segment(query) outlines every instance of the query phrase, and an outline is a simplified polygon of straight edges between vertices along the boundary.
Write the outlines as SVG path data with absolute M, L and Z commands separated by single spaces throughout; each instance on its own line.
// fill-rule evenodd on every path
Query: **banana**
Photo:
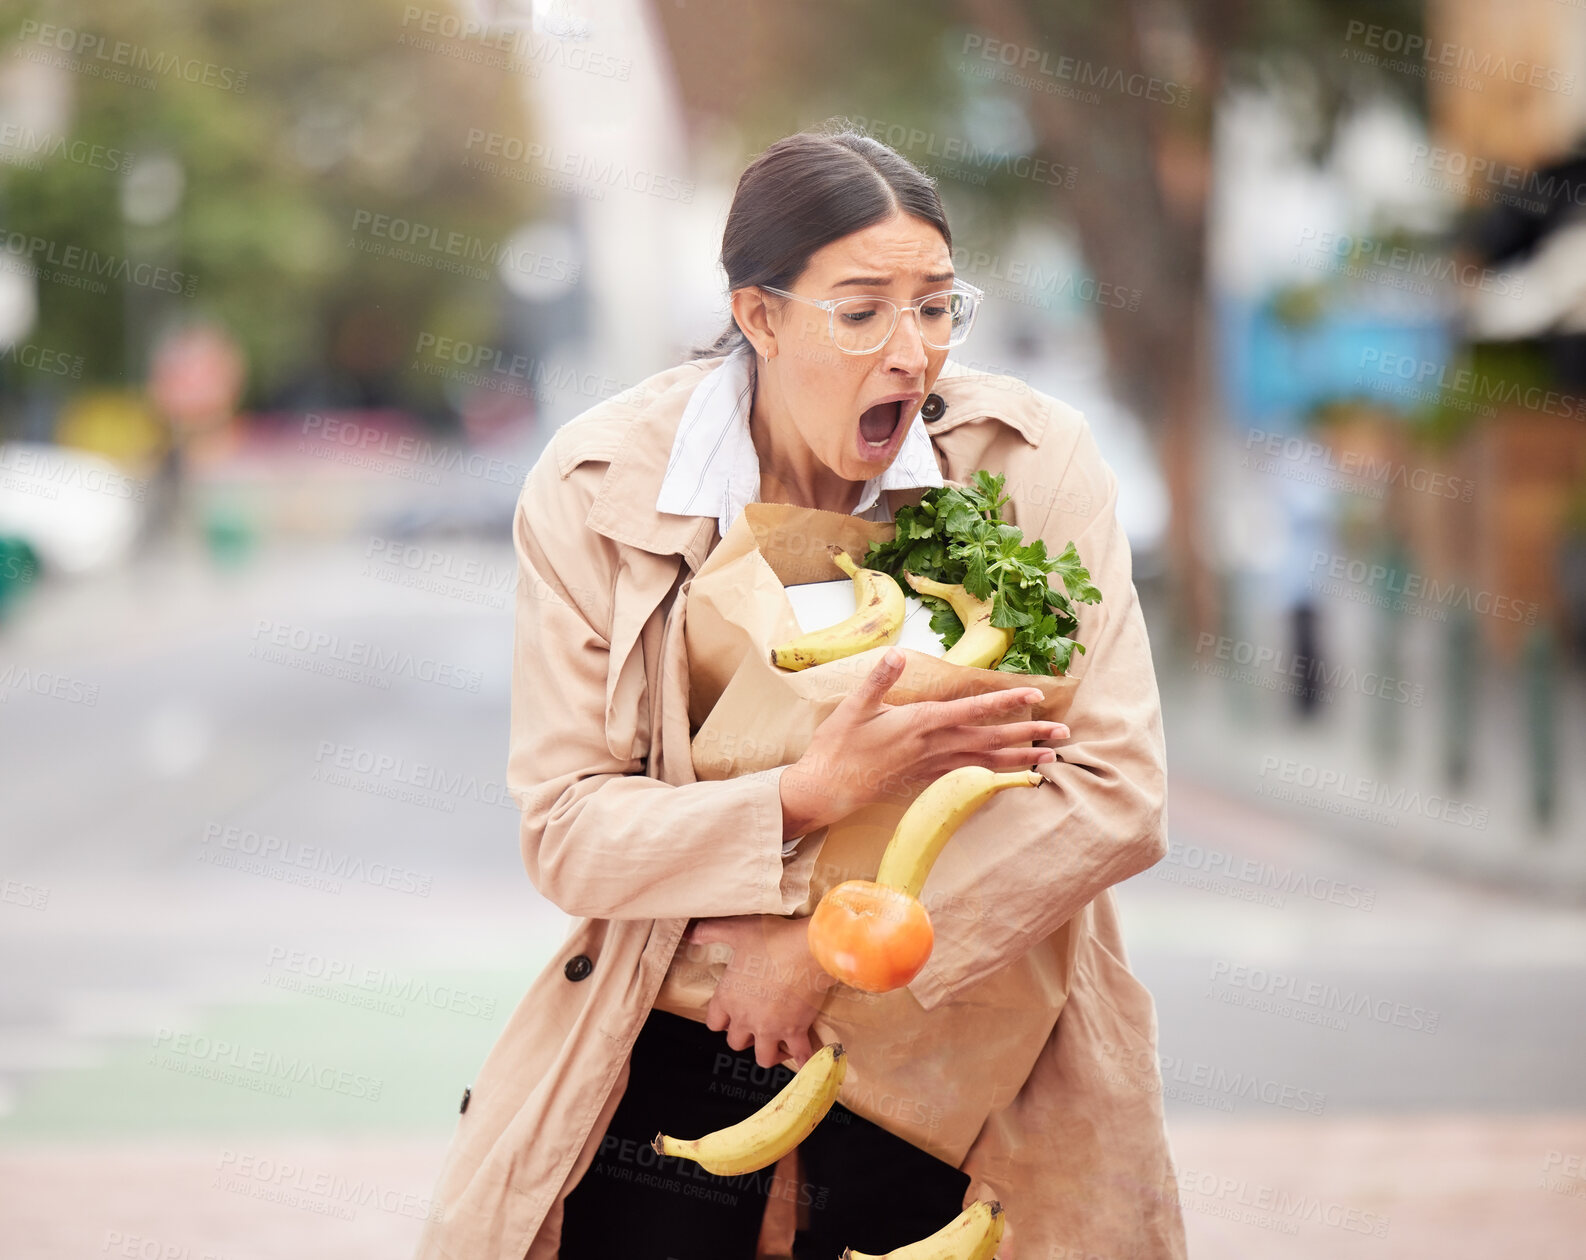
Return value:
M 992 1260 L 1005 1230 L 1006 1214 L 999 1201 L 978 1201 L 941 1229 L 928 1237 L 890 1251 L 879 1257 L 857 1252 L 850 1248 L 844 1250 L 841 1260 Z
M 933 780 L 910 805 L 899 820 L 880 861 L 874 883 L 890 886 L 918 899 L 931 867 L 944 846 L 964 820 L 992 795 L 1011 787 L 1039 785 L 1045 777 L 1036 770 L 997 772 L 983 766 L 973 765 L 954 769 Z
M 693 1140 L 678 1139 L 659 1132 L 651 1144 L 656 1153 L 695 1160 L 710 1173 L 727 1176 L 756 1171 L 775 1163 L 800 1143 L 827 1114 L 836 1098 L 849 1066 L 841 1043 L 831 1043 L 813 1054 L 781 1091 L 754 1114 L 735 1124 Z
M 905 571 L 904 578 L 916 591 L 943 599 L 953 607 L 964 627 L 963 634 L 944 655 L 943 659 L 950 663 L 979 668 L 993 669 L 1012 643 L 1015 631 L 991 625 L 993 600 L 974 597 L 960 584 L 945 584 Z
M 799 670 L 845 657 L 874 647 L 895 644 L 899 638 L 907 610 L 904 594 L 894 579 L 882 571 L 860 567 L 837 545 L 827 548 L 838 567 L 853 579 L 856 612 L 842 621 L 806 634 L 771 649 L 770 660 L 773 665 L 790 670 Z

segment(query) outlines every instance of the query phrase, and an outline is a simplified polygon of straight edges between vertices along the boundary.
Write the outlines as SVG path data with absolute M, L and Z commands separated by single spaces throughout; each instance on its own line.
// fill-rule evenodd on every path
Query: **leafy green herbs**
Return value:
M 1015 629 L 1014 640 L 995 668 L 1009 673 L 1056 674 L 1067 672 L 1073 651 L 1086 649 L 1070 636 L 1078 627 L 1075 602 L 1098 603 L 1102 597 L 1079 558 L 1072 540 L 1057 558 L 1049 558 L 1042 538 L 1026 544 L 1019 528 L 1001 520 L 1004 476 L 980 469 L 965 488 L 946 486 L 927 489 L 918 505 L 902 506 L 896 514 L 894 539 L 870 544 L 862 564 L 891 574 L 904 590 L 933 609 L 931 625 L 949 649 L 963 633 L 963 624 L 946 600 L 918 594 L 901 579 L 904 570 L 945 583 L 960 583 L 977 599 L 993 598 L 992 626 Z M 1048 579 L 1054 573 L 1061 578 L 1063 590 L 1054 589 Z

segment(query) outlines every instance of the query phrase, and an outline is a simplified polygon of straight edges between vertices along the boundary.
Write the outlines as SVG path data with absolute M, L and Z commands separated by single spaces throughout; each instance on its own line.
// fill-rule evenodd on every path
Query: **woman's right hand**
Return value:
M 1030 741 L 1068 738 L 1069 730 L 1063 723 L 1011 719 L 1040 701 L 1043 693 L 1033 688 L 1011 688 L 963 698 L 892 705 L 882 699 L 901 674 L 906 658 L 894 648 L 818 727 L 807 751 L 784 771 L 781 781 L 785 839 L 795 837 L 840 819 L 864 805 L 895 796 L 913 796 L 938 776 L 965 765 L 981 765 L 996 771 L 1014 770 L 1056 759 L 1052 749 L 1030 746 Z

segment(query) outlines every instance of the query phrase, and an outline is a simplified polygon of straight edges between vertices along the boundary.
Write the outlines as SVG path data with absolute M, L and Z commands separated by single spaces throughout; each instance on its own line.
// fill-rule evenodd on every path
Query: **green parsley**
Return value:
M 1067 672 L 1074 649 L 1084 653 L 1084 646 L 1070 637 L 1078 628 L 1075 601 L 1095 604 L 1102 598 L 1071 541 L 1058 558 L 1048 558 L 1042 538 L 1026 545 L 1021 529 L 1000 519 L 999 508 L 1009 500 L 1002 492 L 1005 476 L 980 469 L 967 487 L 944 486 L 928 488 L 917 505 L 902 506 L 896 514 L 894 539 L 871 543 L 861 564 L 890 574 L 906 592 L 932 608 L 931 625 L 949 649 L 964 632 L 960 619 L 945 600 L 918 594 L 901 579 L 905 570 L 946 584 L 961 584 L 977 599 L 993 598 L 992 625 L 1015 630 L 1014 639 L 995 668 L 1009 673 L 1058 674 Z M 1054 589 L 1047 578 L 1056 573 L 1064 589 Z

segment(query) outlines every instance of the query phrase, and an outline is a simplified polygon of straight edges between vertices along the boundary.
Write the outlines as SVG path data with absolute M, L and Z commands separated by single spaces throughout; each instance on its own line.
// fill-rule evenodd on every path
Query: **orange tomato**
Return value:
M 848 880 L 829 889 L 815 908 L 808 929 L 808 943 L 815 958 L 829 974 L 852 987 L 871 993 L 885 992 L 905 985 L 918 973 L 930 956 L 935 937 L 927 910 L 914 896 L 890 886 L 864 880 Z

